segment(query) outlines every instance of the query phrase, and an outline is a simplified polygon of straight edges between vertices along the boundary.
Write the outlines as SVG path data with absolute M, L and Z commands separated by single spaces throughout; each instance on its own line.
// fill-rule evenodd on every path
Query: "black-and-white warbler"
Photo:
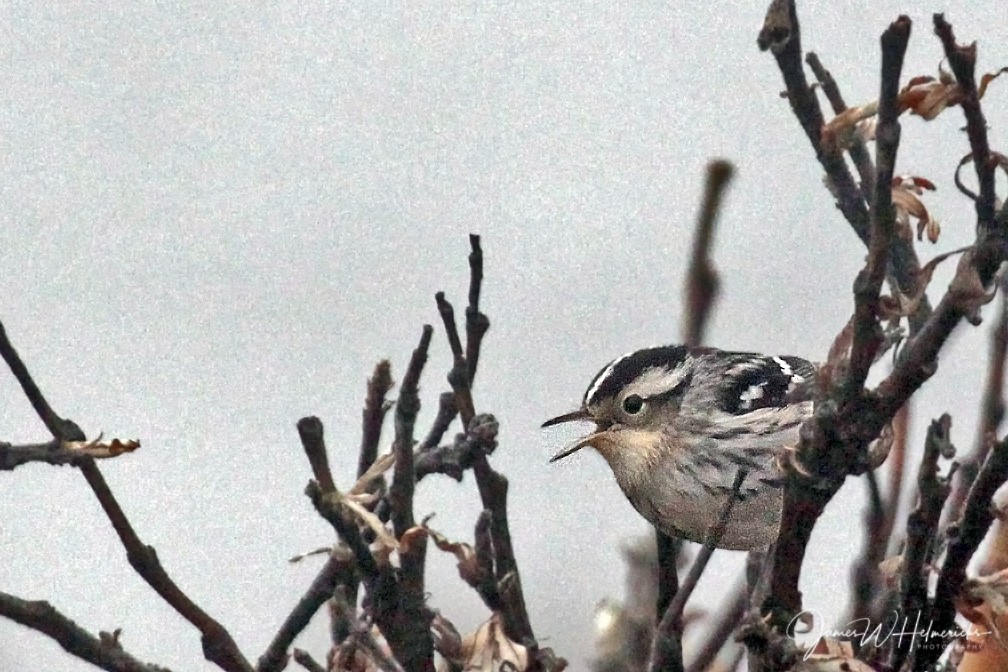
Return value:
M 780 459 L 784 451 L 797 444 L 800 424 L 812 414 L 816 367 L 802 358 L 721 351 L 713 348 L 675 345 L 642 349 L 617 358 L 599 372 L 588 387 L 579 410 L 547 420 L 543 427 L 576 420 L 595 421 L 597 430 L 554 455 L 551 461 L 559 460 L 584 447 L 593 447 L 607 460 L 621 489 L 639 513 L 665 533 L 702 543 L 720 515 L 740 467 L 747 472 L 718 547 L 744 551 L 767 546 L 776 538 L 780 524 L 783 495 L 783 475 Z

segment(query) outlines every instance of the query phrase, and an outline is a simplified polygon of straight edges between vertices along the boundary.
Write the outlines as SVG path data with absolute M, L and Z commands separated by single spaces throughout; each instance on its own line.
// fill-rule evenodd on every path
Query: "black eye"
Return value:
M 640 396 L 633 394 L 625 398 L 622 405 L 625 412 L 630 415 L 634 415 L 638 413 L 643 409 L 644 401 Z

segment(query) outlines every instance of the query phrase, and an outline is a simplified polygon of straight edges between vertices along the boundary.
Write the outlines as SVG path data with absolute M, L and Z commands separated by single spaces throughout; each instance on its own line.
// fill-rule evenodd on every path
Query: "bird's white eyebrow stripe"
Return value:
M 614 369 L 618 364 L 636 353 L 638 351 L 630 351 L 612 361 L 601 374 L 599 374 L 594 383 L 585 395 L 585 403 L 590 404 L 593 398 L 603 383 L 612 373 Z
M 778 356 L 773 357 L 774 362 L 778 364 L 784 374 L 789 377 L 793 375 L 793 370 L 789 364 L 785 360 Z

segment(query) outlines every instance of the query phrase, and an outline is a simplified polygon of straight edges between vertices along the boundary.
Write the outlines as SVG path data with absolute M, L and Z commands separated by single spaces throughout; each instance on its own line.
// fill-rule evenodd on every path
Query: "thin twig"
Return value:
M 16 445 L 0 441 L 0 471 L 9 471 L 28 463 L 43 463 L 56 466 L 71 465 L 75 466 L 77 460 L 84 456 L 82 452 L 66 446 L 64 442 L 58 440 L 48 441 L 50 442 Z M 95 459 L 111 459 L 119 455 L 110 453 L 103 455 L 88 455 Z
M 866 199 L 871 198 L 875 188 L 875 169 L 874 162 L 864 140 L 855 135 L 848 150 L 861 180 L 861 191 Z M 814 73 L 835 114 L 839 115 L 846 110 L 847 106 L 836 82 L 829 70 L 823 66 L 817 54 L 809 51 L 806 55 L 806 62 Z
M 379 568 L 373 556 L 361 536 L 360 529 L 340 504 L 336 493 L 325 493 L 317 481 L 313 480 L 307 484 L 305 491 L 319 515 L 329 522 L 342 540 L 350 549 L 353 554 L 358 568 L 367 580 L 373 579 L 379 572 Z
M 327 494 L 335 491 L 335 484 L 329 467 L 327 450 L 325 442 L 323 424 L 317 416 L 308 416 L 300 419 L 296 426 L 304 450 L 313 472 L 315 479 L 318 483 L 323 493 Z
M 748 592 L 746 584 L 743 580 L 729 593 L 714 612 L 715 622 L 708 630 L 702 642 L 697 646 L 693 658 L 685 668 L 686 672 L 703 672 L 710 668 L 741 621 L 745 613 L 748 600 Z
M 256 672 L 278 672 L 284 668 L 287 662 L 287 651 L 294 640 L 304 629 L 318 610 L 333 596 L 336 586 L 341 583 L 356 582 L 354 557 L 346 548 L 337 547 L 310 585 L 308 589 L 285 620 L 264 653 L 257 662 Z
M 913 622 L 927 622 L 928 594 L 928 568 L 934 549 L 934 544 L 942 509 L 949 491 L 948 479 L 938 476 L 938 461 L 943 452 L 948 452 L 951 417 L 946 413 L 937 420 L 933 420 L 928 430 L 917 480 L 918 500 L 916 507 L 907 519 L 906 547 L 903 556 L 903 568 L 900 586 L 901 615 Z M 895 638 L 890 661 L 891 668 L 897 671 L 901 668 L 913 642 L 913 638 Z
M 459 412 L 464 427 L 467 427 L 475 414 L 474 403 L 472 397 L 468 374 L 468 367 L 466 363 L 452 305 L 445 297 L 444 292 L 438 292 L 435 296 L 437 306 L 443 322 L 451 351 L 453 356 L 453 365 L 448 374 L 448 381 L 455 395 L 455 404 Z
M 699 345 L 703 340 L 703 332 L 709 316 L 709 312 L 717 296 L 719 289 L 718 275 L 710 259 L 710 249 L 712 245 L 715 225 L 724 192 L 734 172 L 733 164 L 724 160 L 716 160 L 708 164 L 707 168 L 703 199 L 696 225 L 693 248 L 686 283 L 686 293 L 687 307 L 684 324 L 685 343 L 692 346 Z
M 876 135 L 877 155 L 876 163 L 877 169 L 870 220 L 871 224 L 868 257 L 865 267 L 859 274 L 854 284 L 855 305 L 853 335 L 847 380 L 845 381 L 846 393 L 850 398 L 861 394 L 866 378 L 883 339 L 879 322 L 879 294 L 886 275 L 886 269 L 895 223 L 895 213 L 892 202 L 892 181 L 900 136 L 898 93 L 900 76 L 911 29 L 911 20 L 903 14 L 881 36 L 882 60 L 878 120 Z
M 470 234 L 469 238 L 471 250 L 468 258 L 470 270 L 470 281 L 468 295 L 468 304 L 465 311 L 466 319 L 466 340 L 465 359 L 467 364 L 468 378 L 470 387 L 474 381 L 477 368 L 482 340 L 490 326 L 488 317 L 479 310 L 479 305 L 483 273 L 483 254 L 480 242 L 480 235 Z
M 955 627 L 955 600 L 966 578 L 967 565 L 986 534 L 994 518 L 991 502 L 995 492 L 1008 480 L 1008 437 L 994 444 L 969 492 L 962 517 L 959 522 L 949 533 L 946 554 L 939 573 L 934 600 L 932 633 L 954 632 Z M 930 646 L 919 651 L 916 662 L 920 669 L 925 669 L 936 661 L 943 651 L 940 647 Z
M 402 382 L 395 412 L 395 438 L 392 449 L 396 457 L 389 497 L 394 532 L 398 538 L 415 525 L 413 513 L 413 496 L 415 485 L 413 454 L 413 433 L 415 421 L 420 409 L 418 386 L 421 373 L 426 362 L 433 331 L 431 325 L 424 325 L 419 344 L 414 351 Z
M 652 645 L 649 668 L 651 672 L 682 670 L 682 648 L 681 644 L 682 624 L 682 614 L 686 604 L 727 526 L 729 518 L 737 500 L 741 486 L 747 474 L 746 469 L 739 469 L 720 515 L 715 524 L 708 533 L 707 538 L 675 596 L 662 617 L 657 627 Z
M 327 672 L 325 667 L 324 667 L 319 663 L 307 652 L 301 649 L 295 648 L 292 652 L 293 659 L 308 672 Z
M 376 365 L 372 375 L 368 381 L 366 395 L 362 413 L 362 434 L 357 475 L 359 479 L 370 467 L 377 458 L 377 454 L 384 418 L 391 405 L 386 400 L 386 395 L 391 389 L 393 385 L 389 360 L 382 360 Z
M 976 43 L 961 47 L 956 42 L 952 27 L 945 19 L 943 14 L 938 13 L 933 16 L 935 33 L 941 41 L 950 66 L 962 92 L 961 107 L 966 120 L 966 129 L 972 152 L 973 160 L 979 183 L 979 195 L 975 202 L 978 224 L 983 229 L 993 228 L 995 216 L 995 166 L 991 160 L 991 155 L 987 133 L 987 125 L 981 106 L 975 78 Z M 1003 238 L 1008 231 L 1000 231 Z
M 976 476 L 991 444 L 991 439 L 998 432 L 1005 414 L 1004 390 L 1006 357 L 1008 353 L 1008 281 L 1002 280 L 1000 284 L 1000 308 L 999 315 L 991 330 L 987 377 L 981 404 L 977 435 L 973 448 L 960 462 L 960 467 L 953 482 L 952 489 L 945 512 L 946 519 L 955 519 L 961 514 L 962 506 L 969 488 Z
M 12 595 L 0 592 L 0 615 L 13 621 L 44 634 L 55 641 L 69 653 L 109 672 L 171 672 L 167 668 L 142 662 L 125 651 L 118 640 L 118 632 L 112 634 L 102 633 L 98 638 L 92 635 L 45 601 L 27 601 Z
M 56 440 L 63 441 L 80 441 L 86 438 L 82 430 L 74 423 L 57 415 L 45 398 L 10 341 L 1 321 L 0 324 L 0 354 L 21 386 L 26 396 L 39 417 Z

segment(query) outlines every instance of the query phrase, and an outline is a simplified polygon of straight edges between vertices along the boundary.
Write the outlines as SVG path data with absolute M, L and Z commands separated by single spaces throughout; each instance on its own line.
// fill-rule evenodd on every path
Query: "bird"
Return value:
M 703 346 L 667 345 L 634 350 L 611 361 L 590 381 L 579 409 L 547 420 L 542 428 L 575 421 L 595 422 L 595 430 L 553 455 L 549 462 L 559 461 L 586 447 L 594 448 L 606 460 L 626 498 L 643 517 L 665 534 L 730 550 L 766 549 L 778 536 L 782 513 L 784 480 L 783 459 L 797 445 L 800 425 L 815 412 L 816 364 L 795 356 L 771 356 L 749 352 L 731 352 Z M 709 537 L 730 497 L 736 497 L 720 537 L 712 541 Z M 732 490 L 740 470 L 744 472 L 738 491 Z

